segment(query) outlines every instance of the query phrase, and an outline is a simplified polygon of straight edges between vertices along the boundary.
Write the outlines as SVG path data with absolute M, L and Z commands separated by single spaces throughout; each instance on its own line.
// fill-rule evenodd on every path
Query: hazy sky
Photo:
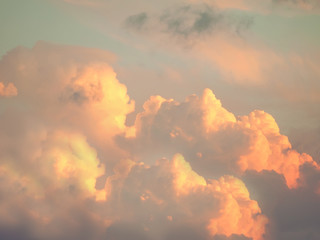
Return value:
M 320 2 L 316 0 L 124 0 L 1 0 L 0 5 L 0 233 L 0 239 L 50 239 L 165 240 L 174 239 L 237 240 L 241 239 L 270 240 L 320 239 L 320 80 Z

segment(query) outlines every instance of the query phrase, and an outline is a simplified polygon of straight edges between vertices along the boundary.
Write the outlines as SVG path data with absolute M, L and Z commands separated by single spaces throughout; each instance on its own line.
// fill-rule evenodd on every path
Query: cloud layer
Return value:
M 142 111 L 136 114 L 134 125 L 126 125 L 126 117 L 134 111 L 134 101 L 128 96 L 126 86 L 118 81 L 111 65 L 114 58 L 112 54 L 101 50 L 55 45 L 39 41 L 32 49 L 17 48 L 8 53 L 0 62 L 0 71 L 3 91 L 14 86 L 16 96 L 5 100 L 0 113 L 0 198 L 0 235 L 5 239 L 155 239 L 250 239 L 254 240 L 273 239 L 288 239 L 296 224 L 290 220 L 299 221 L 299 206 L 308 211 L 319 199 L 319 167 L 309 154 L 300 153 L 293 149 L 287 137 L 281 134 L 275 119 L 269 114 L 261 110 L 256 110 L 245 116 L 237 116 L 225 109 L 210 89 L 205 89 L 201 96 L 191 95 L 181 102 L 153 95 L 144 103 Z M 305 224 L 297 233 L 302 238 L 308 235 L 311 227 L 315 240 L 319 233 L 318 226 Z M 308 201 L 301 197 L 301 192 L 309 196 Z M 318 219 L 320 215 L 316 211 L 311 217 Z

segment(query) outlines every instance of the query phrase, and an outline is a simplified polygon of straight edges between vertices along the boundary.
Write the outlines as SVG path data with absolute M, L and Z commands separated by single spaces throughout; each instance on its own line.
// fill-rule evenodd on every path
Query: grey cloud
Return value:
M 274 209 L 277 204 L 279 199 L 289 191 L 288 187 L 286 186 L 285 179 L 280 175 L 273 171 L 263 171 L 259 173 L 252 171 L 248 171 L 242 178 L 246 184 L 247 188 L 249 189 L 250 195 L 252 198 L 258 201 L 260 205 L 263 212 L 270 217 L 269 215 L 274 212 Z
M 240 34 L 251 26 L 253 19 L 247 16 L 237 17 L 220 11 L 220 10 L 205 4 L 191 4 L 166 9 L 156 15 L 157 14 L 148 14 L 144 12 L 134 15 L 128 17 L 125 21 L 127 27 L 136 30 L 145 30 L 146 32 L 155 31 L 185 38 L 193 36 L 208 35 L 221 31 L 225 31 L 237 34 Z
M 230 237 L 222 236 L 223 235 L 218 236 L 216 236 L 212 239 L 215 240 L 251 240 L 251 238 L 248 238 L 242 235 L 233 235 L 235 234 L 231 235 Z
M 130 16 L 125 20 L 125 25 L 129 28 L 131 28 L 139 30 L 145 25 L 148 19 L 148 17 L 147 13 L 143 12 L 142 13 Z
M 107 229 L 105 236 L 105 240 L 127 240 L 129 239 L 134 240 L 151 240 L 151 237 L 147 235 L 146 231 L 144 231 L 143 227 L 138 225 L 138 224 L 131 222 L 121 222 L 113 224 Z
M 320 162 L 320 128 L 315 128 L 311 129 L 307 129 L 309 130 L 301 129 L 293 129 L 289 134 L 291 140 L 294 147 L 301 152 L 306 152 L 312 156 L 315 161 Z
M 319 195 L 312 192 L 307 189 L 299 189 L 288 192 L 279 202 L 278 205 L 275 209 L 275 214 L 274 219 L 278 229 L 277 234 L 279 239 L 290 239 L 294 233 L 298 235 L 304 239 L 316 240 L 320 233 L 320 210 L 318 206 L 320 199 Z
M 21 226 L 16 226 L 12 227 L 13 226 L 9 227 L 0 228 L 0 236 L 2 240 L 40 240 L 40 239 L 33 236 L 30 232 L 30 228 L 28 228 Z
M 282 176 L 274 172 L 265 171 L 258 173 L 250 171 L 244 175 L 243 179 L 247 186 L 251 197 L 259 202 L 261 209 L 268 217 L 270 221 L 266 239 L 273 239 L 271 240 L 283 239 L 287 240 L 292 239 L 304 239 L 317 240 L 320 234 L 320 211 L 318 205 L 320 200 L 320 196 L 314 192 L 320 180 L 319 172 L 309 165 L 303 165 L 301 170 L 303 177 L 302 187 L 295 189 L 288 189 Z
M 173 228 L 169 229 L 165 237 L 164 236 L 164 240 L 176 240 L 180 239 L 187 240 L 205 240 L 212 239 L 211 237 L 205 234 L 205 231 L 201 231 L 200 229 L 196 229 L 192 226 L 186 225 L 182 226 L 176 226 Z M 215 239 L 217 238 L 212 238 Z
M 177 35 L 188 36 L 193 33 L 198 34 L 206 33 L 211 32 L 213 28 L 217 27 L 223 20 L 223 15 L 214 11 L 211 7 L 207 6 L 200 7 L 199 9 L 191 5 L 187 5 L 176 9 L 170 9 L 164 12 L 160 18 L 160 22 L 164 23 L 166 27 L 166 31 L 170 32 Z

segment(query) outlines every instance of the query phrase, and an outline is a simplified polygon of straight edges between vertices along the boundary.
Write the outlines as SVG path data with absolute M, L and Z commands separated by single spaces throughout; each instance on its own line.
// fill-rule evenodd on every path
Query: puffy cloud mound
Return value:
M 47 240 L 64 239 L 148 239 L 152 240 L 175 239 L 246 239 L 261 240 L 267 238 L 270 217 L 275 218 L 275 214 L 270 213 L 271 205 L 263 201 L 262 209 L 256 200 L 261 196 L 255 192 L 251 195 L 242 179 L 250 179 L 246 174 L 254 173 L 258 184 L 274 174 L 277 181 L 282 179 L 286 197 L 296 194 L 314 179 L 318 180 L 319 167 L 310 156 L 293 150 L 287 137 L 282 135 L 273 117 L 262 111 L 254 111 L 247 116 L 237 117 L 223 107 L 210 89 L 205 89 L 201 96 L 191 95 L 181 102 L 153 95 L 143 104 L 143 111 L 136 115 L 135 123 L 131 126 L 126 126 L 126 118 L 134 109 L 134 103 L 128 96 L 126 86 L 119 82 L 110 64 L 114 58 L 109 52 L 68 46 L 61 46 L 40 42 L 31 49 L 17 48 L 8 53 L 0 62 L 1 81 L 7 84 L 4 91 L 14 85 L 20 92 L 15 98 L 3 99 L 0 111 L 0 236 L 4 239 L 43 239 Z M 314 184 L 308 190 L 316 203 L 318 186 Z M 279 190 L 269 189 L 273 193 Z
M 0 62 L 1 81 L 5 83 L 11 81 L 20 92 L 16 97 L 3 101 L 0 110 L 0 135 L 1 200 L 1 211 L 0 235 L 7 239 L 95 239 L 96 233 L 100 235 L 106 224 L 89 205 L 105 200 L 106 194 L 104 189 L 99 188 L 99 179 L 105 179 L 105 162 L 112 169 L 113 163 L 125 153 L 114 144 L 113 137 L 125 130 L 126 115 L 134 110 L 134 102 L 129 99 L 126 88 L 123 84 L 119 83 L 114 72 L 109 63 L 113 61 L 113 55 L 105 51 L 68 46 L 60 46 L 39 41 L 32 49 L 20 47 L 9 52 Z
M 269 114 L 256 109 L 247 116 L 241 116 L 237 118 L 231 113 L 222 107 L 221 103 L 209 89 L 205 89 L 201 97 L 193 95 L 188 97 L 184 102 L 180 103 L 173 100 L 166 100 L 159 96 L 151 97 L 144 105 L 144 111 L 138 114 L 134 125 L 128 131 L 127 138 L 118 141 L 142 159 L 152 154 L 171 154 L 177 150 L 183 153 L 195 168 L 207 176 L 214 174 L 222 175 L 226 172 L 240 176 L 247 170 L 254 170 L 260 172 L 264 170 L 274 171 L 283 175 L 289 188 L 297 187 L 300 174 L 299 168 L 306 162 L 318 167 L 309 155 L 299 153 L 293 149 L 287 137 L 281 134 L 274 118 Z
M 137 163 L 127 162 L 121 164 L 124 170 L 126 165 L 128 170 L 110 177 L 107 182 L 106 189 L 112 189 L 106 204 L 111 207 L 116 207 L 113 218 L 120 218 L 120 221 L 133 222 L 141 224 L 141 228 L 152 233 L 160 232 L 162 234 L 168 231 L 171 226 L 178 225 L 186 226 L 190 225 L 207 233 L 207 237 L 219 235 L 231 236 L 232 235 L 243 235 L 254 240 L 263 239 L 267 218 L 263 216 L 257 202 L 250 199 L 249 193 L 244 184 L 241 180 L 232 176 L 224 176 L 216 180 L 209 179 L 208 181 L 193 171 L 189 163 L 185 161 L 182 155 L 176 154 L 171 160 L 163 159 L 158 160 L 155 165 L 150 166 L 142 163 Z
M 242 128 L 246 128 L 251 130 L 250 139 L 250 145 L 248 153 L 240 157 L 238 163 L 242 171 L 253 169 L 257 171 L 268 170 L 273 170 L 278 173 L 283 174 L 289 188 L 297 187 L 297 182 L 300 176 L 300 167 L 305 163 L 310 163 L 318 168 L 318 166 L 308 154 L 304 153 L 301 154 L 291 148 L 292 147 L 287 137 L 279 133 L 279 129 L 273 117 L 270 115 L 262 111 L 254 111 L 247 116 L 241 117 L 239 123 Z
M 5 239 L 87 239 L 83 234 L 88 234 L 94 236 L 88 225 L 86 230 L 81 231 L 81 226 L 95 223 L 99 227 L 98 217 L 88 208 L 86 201 L 95 199 L 97 201 L 104 200 L 102 193 L 105 191 L 96 189 L 96 179 L 104 173 L 104 167 L 100 165 L 95 151 L 86 141 L 84 137 L 78 134 L 69 133 L 65 132 L 44 133 L 46 134 L 28 133 L 34 136 L 25 136 L 19 144 L 26 145 L 28 141 L 32 141 L 37 147 L 36 151 L 29 150 L 31 155 L 17 159 L 9 153 L 1 153 L 0 178 L 1 193 L 0 218 L 0 235 Z M 16 151 L 20 151 L 19 147 Z
M 54 172 L 56 175 L 56 179 L 59 183 L 80 189 L 82 192 L 86 192 L 90 195 L 95 195 L 97 200 L 104 200 L 103 192 L 96 190 L 96 179 L 104 174 L 104 165 L 99 165 L 99 161 L 95 149 L 91 148 L 86 141 L 83 136 L 79 136 L 75 134 L 67 134 L 64 132 L 59 132 L 54 134 L 47 144 L 44 162 L 51 162 Z
M 124 130 L 127 113 L 134 111 L 134 102 L 128 97 L 126 87 L 117 80 L 115 73 L 109 64 L 115 57 L 110 53 L 100 50 L 68 46 L 60 46 L 39 41 L 32 49 L 22 48 L 17 48 L 8 53 L 0 62 L 0 71 L 2 77 L 7 83 L 10 79 L 19 90 L 19 95 L 14 98 L 16 105 L 11 102 L 7 102 L 2 106 L 3 116 L 8 118 L 12 115 L 18 114 L 22 118 L 30 118 L 30 125 L 38 124 L 47 129 L 65 129 L 85 135 L 93 146 L 101 150 L 100 155 L 108 155 L 104 159 L 112 161 L 112 157 L 115 153 L 112 138 Z M 17 121 L 6 119 L 7 128 L 11 127 L 10 121 Z

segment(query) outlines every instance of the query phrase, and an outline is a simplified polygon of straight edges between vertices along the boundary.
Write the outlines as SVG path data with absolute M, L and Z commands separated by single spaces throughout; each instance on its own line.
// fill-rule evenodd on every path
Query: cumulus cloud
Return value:
M 96 177 L 104 172 L 103 166 L 98 167 L 99 161 L 94 150 L 90 147 L 83 137 L 76 134 L 61 133 L 45 134 L 38 138 L 35 130 L 20 139 L 19 145 L 15 150 L 11 148 L 2 149 L 0 173 L 1 196 L 0 233 L 4 239 L 87 239 L 89 234 L 95 240 L 95 232 L 100 229 L 98 218 L 93 212 L 89 210 L 87 201 L 91 199 L 101 200 L 99 191 L 95 189 Z M 31 153 L 25 156 L 16 157 L 12 154 L 27 146 L 27 141 L 32 141 L 32 144 L 36 145 L 38 149 L 26 149 Z
M 167 100 L 158 96 L 152 97 L 145 103 L 143 112 L 138 114 L 134 126 L 128 130 L 127 138 L 119 142 L 127 147 L 142 159 L 147 155 L 167 154 L 177 150 L 188 156 L 193 156 L 194 160 L 190 160 L 197 170 L 204 174 L 217 174 L 227 171 L 233 174 L 240 174 L 248 170 L 254 170 L 259 172 L 265 170 L 272 170 L 283 175 L 289 188 L 296 187 L 300 174 L 299 168 L 305 163 L 310 163 L 318 167 L 309 155 L 299 153 L 293 149 L 287 137 L 281 134 L 275 119 L 269 114 L 258 110 L 254 111 L 247 116 L 241 116 L 237 118 L 231 113 L 222 107 L 221 103 L 210 90 L 206 89 L 201 97 L 191 96 L 181 103 L 171 99 Z
M 189 163 L 185 161 L 182 155 L 176 154 L 171 160 L 163 159 L 158 160 L 155 165 L 149 166 L 145 164 L 139 163 L 130 166 L 130 171 L 122 176 L 115 177 L 111 176 L 109 181 L 107 181 L 106 189 L 112 189 L 110 193 L 110 197 L 106 204 L 111 207 L 120 207 L 114 210 L 115 217 L 120 217 L 121 221 L 131 221 L 140 224 L 140 229 L 145 229 L 150 233 L 169 234 L 173 234 L 170 229 L 173 225 L 181 226 L 185 226 L 189 225 L 193 227 L 196 233 L 202 231 L 206 237 L 218 235 L 224 235 L 228 237 L 232 235 L 243 235 L 253 239 L 262 239 L 267 221 L 267 218 L 262 215 L 259 207 L 256 201 L 251 200 L 248 192 L 244 184 L 241 180 L 231 176 L 224 176 L 217 180 L 210 179 L 207 181 L 201 176 L 192 170 Z
M 109 64 L 113 62 L 114 56 L 106 51 L 76 47 L 55 45 L 39 41 L 32 49 L 17 48 L 8 53 L 0 62 L 0 71 L 5 83 L 11 80 L 21 93 L 12 101 L 3 101 L 0 120 L 1 135 L 0 139 L 1 179 L 1 235 L 8 239 L 22 239 L 30 237 L 30 239 L 97 239 L 101 239 L 106 222 L 91 208 L 106 198 L 106 191 L 99 184 L 106 176 L 108 167 L 104 163 L 109 162 L 110 173 L 115 161 L 125 153 L 116 147 L 112 138 L 124 130 L 126 115 L 134 109 L 134 102 L 128 97 L 125 86 L 119 83 L 114 72 Z
M 113 54 L 100 50 L 50 44 L 43 42 L 39 42 L 32 49 L 18 48 L 9 53 L 1 60 L 0 69 L 3 79 L 10 79 L 14 80 L 13 84 L 19 89 L 20 94 L 15 98 L 19 105 L 26 107 L 30 111 L 24 112 L 12 107 L 9 102 L 3 106 L 3 111 L 36 119 L 35 122 L 40 122 L 46 128 L 70 129 L 85 135 L 92 144 L 99 149 L 99 154 L 107 154 L 107 159 L 112 162 L 112 154 L 118 154 L 114 150 L 112 138 L 125 128 L 126 115 L 134 110 L 134 102 L 128 97 L 126 87 L 117 81 L 115 73 L 109 64 L 113 62 L 115 58 Z
M 191 239 L 244 239 L 261 240 L 279 236 L 289 237 L 288 231 L 300 224 L 298 220 L 290 222 L 287 217 L 298 218 L 298 213 L 291 214 L 282 199 L 296 198 L 291 206 L 304 208 L 310 203 L 313 207 L 318 197 L 319 167 L 308 154 L 300 153 L 293 149 L 287 137 L 281 134 L 275 119 L 265 111 L 257 110 L 245 116 L 237 116 L 225 109 L 210 89 L 204 89 L 202 96 L 192 95 L 182 102 L 153 95 L 144 103 L 142 112 L 137 113 L 133 126 L 126 126 L 126 118 L 134 109 L 134 101 L 128 96 L 126 86 L 119 82 L 110 64 L 114 58 L 110 52 L 38 42 L 32 49 L 18 48 L 11 51 L 0 62 L 0 74 L 4 82 L 12 82 L 19 90 L 19 96 L 5 100 L 0 113 L 0 235 L 7 239 L 128 239 L 167 240 L 180 238 Z M 271 194 L 268 198 L 256 189 L 260 186 L 266 187 L 270 183 L 277 183 L 265 191 Z M 301 199 L 301 191 L 311 197 L 309 202 Z M 297 233 L 303 236 L 310 224 Z M 311 218 L 318 219 L 318 211 Z M 280 208 L 281 215 L 275 213 Z M 273 228 L 274 224 L 278 224 L 279 228 Z

